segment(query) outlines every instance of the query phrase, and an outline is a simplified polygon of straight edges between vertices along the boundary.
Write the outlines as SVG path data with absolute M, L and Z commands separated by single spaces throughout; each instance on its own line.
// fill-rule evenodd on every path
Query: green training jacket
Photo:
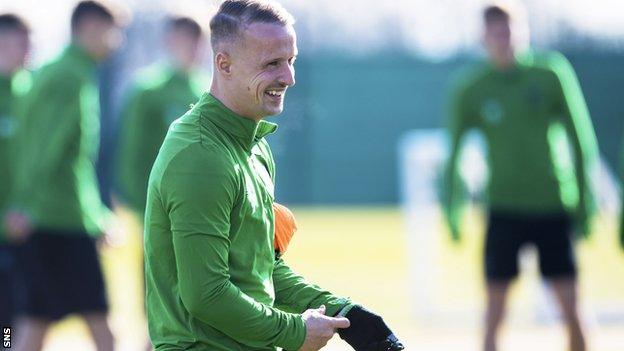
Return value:
M 188 110 L 191 104 L 196 102 L 209 82 L 200 74 L 189 74 L 181 72 L 167 65 L 157 64 L 141 71 L 123 109 L 116 165 L 116 190 L 122 201 L 137 213 L 144 214 L 149 174 L 159 149 L 167 132 L 169 125 Z
M 24 99 L 24 108 L 21 114 L 16 143 L 14 194 L 11 198 L 11 206 L 20 209 L 29 215 L 35 227 L 72 232 L 87 232 L 93 236 L 101 233 L 105 218 L 109 213 L 101 201 L 94 165 L 97 156 L 99 141 L 99 103 L 95 63 L 83 49 L 73 44 L 66 48 L 58 58 L 47 64 L 35 73 L 31 90 Z
M 10 76 L 6 76 L 0 75 L 0 224 L 1 223 L 8 205 L 12 180 L 11 170 L 14 138 L 17 128 L 19 108 L 21 100 L 30 88 L 31 82 L 30 72 L 22 70 Z M 0 239 L 1 244 L 4 240 L 4 225 L 0 225 Z
M 538 54 L 529 53 L 518 58 L 514 67 L 506 71 L 497 70 L 491 63 L 482 63 L 460 78 L 455 85 L 450 104 L 449 128 L 450 142 L 450 154 L 445 176 L 445 211 L 452 227 L 457 226 L 458 216 L 457 166 L 462 138 L 469 129 L 476 129 L 482 133 L 488 146 L 487 161 L 489 170 L 488 195 L 488 205 L 491 210 L 508 211 L 518 213 L 572 213 L 583 232 L 587 235 L 587 222 L 594 205 L 588 171 L 597 158 L 598 153 L 596 139 L 587 108 L 576 76 L 569 62 L 559 53 Z
M 326 304 L 328 315 L 334 315 L 350 302 L 308 283 L 274 255 L 274 216 L 273 212 L 275 168 L 271 151 L 264 137 L 276 130 L 276 125 L 265 121 L 255 122 L 237 115 L 208 93 L 204 94 L 197 105 L 171 125 L 150 174 L 145 221 L 145 244 L 146 301 L 150 337 L 156 350 L 202 350 L 227 351 L 276 350 L 277 346 L 289 350 L 299 349 L 305 338 L 305 326 L 300 312 Z

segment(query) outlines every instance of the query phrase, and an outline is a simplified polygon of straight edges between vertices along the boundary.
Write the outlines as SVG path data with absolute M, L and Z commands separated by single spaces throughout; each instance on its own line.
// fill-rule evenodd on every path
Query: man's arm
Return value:
M 351 303 L 349 299 L 336 296 L 325 290 L 315 285 L 309 283 L 302 277 L 293 272 L 285 263 L 281 258 L 276 260 L 273 274 L 273 278 L 275 290 L 275 304 L 279 309 L 296 313 L 301 313 L 308 309 L 315 309 L 322 305 L 326 305 L 326 311 L 327 315 L 332 316 L 336 315 L 342 308 Z
M 298 349 L 303 343 L 306 334 L 304 321 L 301 315 L 288 313 L 260 303 L 244 293 L 230 281 L 228 262 L 230 246 L 229 234 L 230 226 L 230 215 L 238 194 L 238 181 L 232 165 L 219 150 L 204 149 L 198 143 L 180 152 L 170 163 L 162 180 L 161 191 L 171 223 L 180 297 L 185 307 L 192 316 L 244 344 L 254 347 L 278 346 L 288 349 Z
M 461 233 L 459 229 L 460 213 L 460 187 L 461 181 L 458 170 L 459 157 L 461 154 L 461 145 L 462 138 L 468 127 L 467 115 L 466 110 L 467 106 L 464 87 L 458 84 L 452 92 L 450 97 L 447 121 L 447 126 L 449 146 L 449 154 L 443 176 L 442 203 L 443 209 L 453 240 L 459 241 Z
M 122 201 L 133 210 L 140 214 L 144 213 L 146 200 L 146 180 L 149 175 L 149 170 L 146 171 L 143 166 L 146 155 L 145 142 L 144 136 L 148 127 L 154 122 L 149 122 L 149 100 L 144 91 L 139 91 L 138 87 L 125 104 L 122 113 L 122 126 L 118 145 L 117 158 L 116 186 Z
M 581 234 L 585 236 L 589 235 L 589 220 L 595 209 L 595 203 L 590 180 L 590 171 L 597 161 L 599 156 L 596 138 L 588 109 L 575 73 L 571 65 L 563 55 L 553 54 L 551 61 L 551 66 L 558 79 L 558 86 L 561 99 L 561 110 L 564 124 L 570 136 L 570 140 L 574 151 L 576 176 L 579 193 L 579 201 L 576 215 Z
M 297 312 L 316 309 L 319 305 L 329 316 L 348 317 L 350 326 L 337 330 L 340 336 L 356 350 L 377 351 L 377 350 L 390 351 L 402 350 L 403 346 L 386 324 L 382 317 L 344 298 L 337 297 L 315 285 L 310 284 L 302 277 L 294 273 L 281 258 L 276 260 L 274 270 L 273 277 L 276 294 L 276 306 L 282 309 Z M 276 219 L 276 232 L 278 225 L 285 225 L 284 218 Z

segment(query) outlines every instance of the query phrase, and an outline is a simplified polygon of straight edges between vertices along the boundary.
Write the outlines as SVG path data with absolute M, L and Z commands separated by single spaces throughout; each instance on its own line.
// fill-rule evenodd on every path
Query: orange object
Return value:
M 285 253 L 293 236 L 297 229 L 297 224 L 294 215 L 287 207 L 275 202 L 273 206 L 275 222 L 275 231 L 274 248 L 281 256 Z

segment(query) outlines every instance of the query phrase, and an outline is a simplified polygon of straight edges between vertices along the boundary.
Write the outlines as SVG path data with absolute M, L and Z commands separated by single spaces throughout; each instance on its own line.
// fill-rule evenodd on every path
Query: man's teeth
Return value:
M 268 94 L 272 96 L 282 96 L 284 92 L 282 91 L 271 90 L 267 91 L 267 95 Z

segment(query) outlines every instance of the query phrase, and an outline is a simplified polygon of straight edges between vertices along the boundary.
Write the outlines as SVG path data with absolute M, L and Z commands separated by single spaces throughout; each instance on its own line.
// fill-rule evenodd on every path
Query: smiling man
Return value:
M 275 350 L 279 347 L 289 350 L 319 350 L 339 329 L 343 338 L 358 350 L 399 350 L 399 344 L 381 318 L 359 306 L 308 283 L 289 268 L 274 252 L 274 190 L 275 166 L 269 146 L 264 137 L 276 130 L 277 125 L 263 121 L 264 117 L 281 113 L 286 89 L 294 84 L 294 63 L 297 53 L 296 36 L 291 15 L 276 3 L 250 0 L 230 0 L 224 2 L 210 24 L 214 66 L 212 87 L 190 111 L 172 124 L 153 167 L 149 180 L 145 222 L 145 254 L 147 307 L 150 336 L 156 350 Z

